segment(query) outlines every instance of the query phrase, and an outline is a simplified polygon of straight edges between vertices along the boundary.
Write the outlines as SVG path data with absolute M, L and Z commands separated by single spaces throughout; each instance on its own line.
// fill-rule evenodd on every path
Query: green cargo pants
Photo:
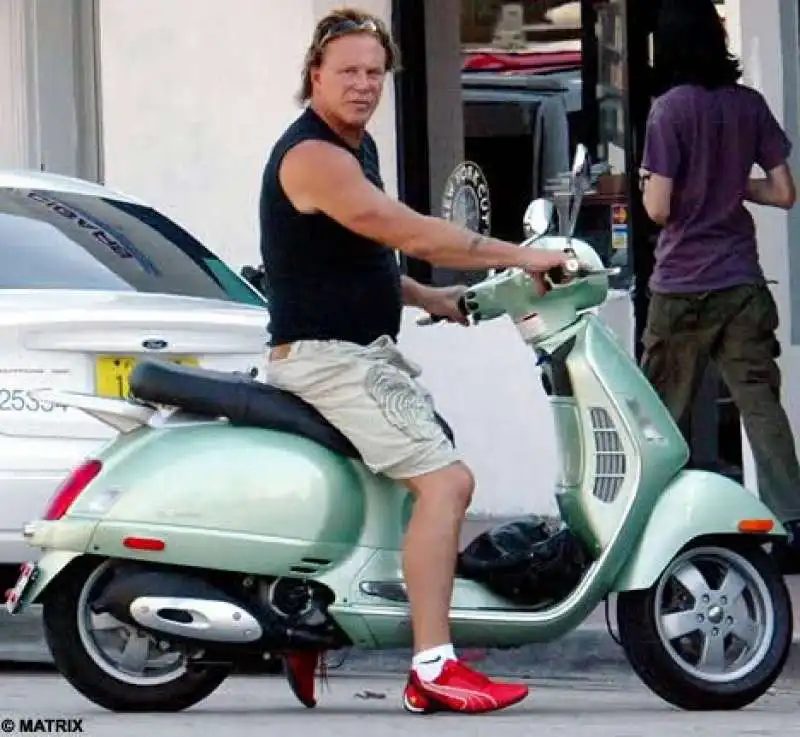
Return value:
M 740 413 L 758 471 L 759 495 L 782 522 L 800 518 L 800 471 L 792 430 L 780 400 L 781 378 L 776 359 L 780 353 L 780 346 L 775 334 L 778 324 L 777 308 L 768 285 L 744 285 L 724 290 L 695 294 L 655 294 L 651 296 L 643 342 L 642 369 L 679 425 L 683 425 L 709 360 L 714 362 Z

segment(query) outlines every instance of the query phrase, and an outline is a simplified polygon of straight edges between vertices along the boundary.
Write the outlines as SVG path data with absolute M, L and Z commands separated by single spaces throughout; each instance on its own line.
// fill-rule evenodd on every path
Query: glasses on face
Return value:
M 378 34 L 379 30 L 375 21 L 368 19 L 360 23 L 349 19 L 334 24 L 324 33 L 319 42 L 320 48 L 325 46 L 329 41 L 338 36 L 356 32 L 369 32 Z

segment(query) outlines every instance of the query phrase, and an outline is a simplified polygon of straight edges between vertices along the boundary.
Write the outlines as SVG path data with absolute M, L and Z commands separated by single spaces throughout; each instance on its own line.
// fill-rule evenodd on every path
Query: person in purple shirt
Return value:
M 654 39 L 654 72 L 665 91 L 654 100 L 648 118 L 640 179 L 644 205 L 649 217 L 662 227 L 656 246 L 647 320 L 643 338 L 642 369 L 682 428 L 708 361 L 715 363 L 741 415 L 758 469 L 760 495 L 790 532 L 790 547 L 783 549 L 784 563 L 800 558 L 800 472 L 791 426 L 781 403 L 777 307 L 760 265 L 754 223 L 745 202 L 787 209 L 795 203 L 795 186 L 787 162 L 792 145 L 759 92 L 740 83 L 740 65 L 728 51 L 725 28 L 712 0 L 663 0 Z M 764 172 L 764 177 L 753 178 L 754 164 Z

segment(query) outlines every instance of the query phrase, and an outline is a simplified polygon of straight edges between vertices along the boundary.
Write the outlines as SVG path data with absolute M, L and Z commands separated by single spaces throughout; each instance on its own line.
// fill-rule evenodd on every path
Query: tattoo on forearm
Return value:
M 471 252 L 475 251 L 485 240 L 483 236 L 477 233 L 471 240 L 467 249 Z

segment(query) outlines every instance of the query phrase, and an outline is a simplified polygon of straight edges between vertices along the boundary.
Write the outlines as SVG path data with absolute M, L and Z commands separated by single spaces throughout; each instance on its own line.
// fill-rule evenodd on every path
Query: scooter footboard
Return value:
M 760 538 L 765 541 L 787 536 L 785 529 L 771 511 L 755 496 L 735 481 L 720 475 L 697 470 L 688 470 L 680 473 L 663 492 L 643 530 L 640 538 L 612 588 L 616 592 L 647 589 L 653 585 L 669 562 L 692 540 L 706 536 L 736 535 Z

